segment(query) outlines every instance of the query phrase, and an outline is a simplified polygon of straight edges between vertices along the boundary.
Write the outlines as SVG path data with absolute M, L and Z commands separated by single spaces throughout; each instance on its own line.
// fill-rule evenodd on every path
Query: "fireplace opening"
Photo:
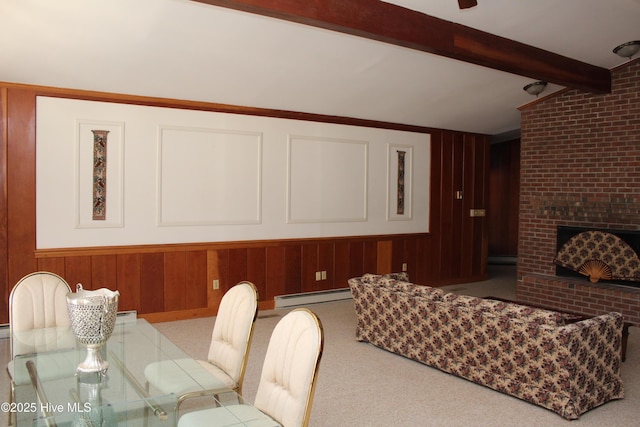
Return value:
M 556 276 L 581 278 L 593 282 L 598 282 L 640 287 L 640 231 L 601 229 L 584 227 L 558 226 L 555 264 L 556 264 Z

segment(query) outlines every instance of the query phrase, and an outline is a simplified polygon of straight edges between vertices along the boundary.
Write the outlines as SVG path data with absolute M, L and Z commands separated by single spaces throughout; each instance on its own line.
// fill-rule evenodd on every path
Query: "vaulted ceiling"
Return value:
M 611 52 L 619 43 L 640 39 L 640 0 L 478 0 L 478 6 L 461 11 L 456 0 L 309 0 L 301 1 L 247 0 L 72 0 L 0 0 L 0 81 L 199 101 L 338 116 L 498 135 L 519 129 L 518 107 L 535 99 L 521 89 L 534 80 L 550 81 L 542 96 L 567 87 L 597 93 L 609 91 L 611 69 L 627 61 Z

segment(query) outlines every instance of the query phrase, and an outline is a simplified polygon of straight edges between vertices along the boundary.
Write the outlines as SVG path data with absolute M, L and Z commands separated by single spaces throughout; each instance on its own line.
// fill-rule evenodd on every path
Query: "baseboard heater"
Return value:
M 352 299 L 351 293 L 349 288 L 340 288 L 331 290 L 285 295 L 275 297 L 275 308 L 283 308 L 311 304 L 343 300 Z

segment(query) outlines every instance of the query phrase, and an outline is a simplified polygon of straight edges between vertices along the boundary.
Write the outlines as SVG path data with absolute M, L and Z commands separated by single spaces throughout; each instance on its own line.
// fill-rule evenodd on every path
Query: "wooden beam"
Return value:
M 422 51 L 486 67 L 595 93 L 607 93 L 611 91 L 611 75 L 609 70 L 579 61 L 541 49 L 381 1 L 359 0 L 192 0 L 198 2 L 257 14 L 367 38 Z

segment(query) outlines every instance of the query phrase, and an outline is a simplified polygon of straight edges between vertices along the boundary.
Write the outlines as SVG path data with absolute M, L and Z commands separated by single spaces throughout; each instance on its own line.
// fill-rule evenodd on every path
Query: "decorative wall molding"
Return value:
M 368 171 L 368 142 L 306 136 L 290 136 L 288 144 L 288 173 L 287 180 L 288 186 L 287 223 L 322 223 L 367 221 Z
M 142 254 L 152 254 L 156 253 L 216 250 L 267 248 L 307 245 L 330 244 L 344 244 L 356 242 L 374 244 L 381 241 L 396 241 L 418 239 L 429 239 L 429 233 L 417 233 L 413 234 L 374 235 L 360 236 L 344 236 L 321 238 L 282 239 L 265 241 L 261 240 L 214 242 L 207 242 L 172 244 L 112 246 L 60 248 L 39 249 L 35 251 L 35 258 L 42 259 L 64 257 L 68 258 L 75 257 L 98 256 Z
M 262 151 L 262 134 L 258 132 L 247 132 L 189 127 L 161 126 L 158 133 L 157 200 L 158 226 L 171 226 L 244 225 L 257 224 L 261 223 Z
M 207 111 L 37 96 L 36 195 L 36 249 L 147 244 L 175 244 L 206 241 L 224 241 L 390 234 L 422 233 L 429 230 L 429 214 L 430 134 Z M 82 212 L 77 227 L 69 226 L 77 215 L 73 205 L 86 206 L 91 216 L 92 191 L 90 187 L 72 192 L 76 182 L 91 184 L 94 159 L 77 161 L 84 168 L 74 174 L 71 126 L 80 116 L 83 134 L 98 129 L 109 131 L 109 185 L 106 220 L 96 221 Z M 412 216 L 405 214 L 402 221 L 387 221 L 387 145 L 390 140 L 412 147 L 412 163 L 419 162 L 420 167 L 412 167 L 413 179 L 426 189 L 410 199 Z M 123 186 L 119 195 L 114 185 Z M 90 176 L 80 178 L 86 169 Z M 114 147 L 122 152 L 110 153 Z

